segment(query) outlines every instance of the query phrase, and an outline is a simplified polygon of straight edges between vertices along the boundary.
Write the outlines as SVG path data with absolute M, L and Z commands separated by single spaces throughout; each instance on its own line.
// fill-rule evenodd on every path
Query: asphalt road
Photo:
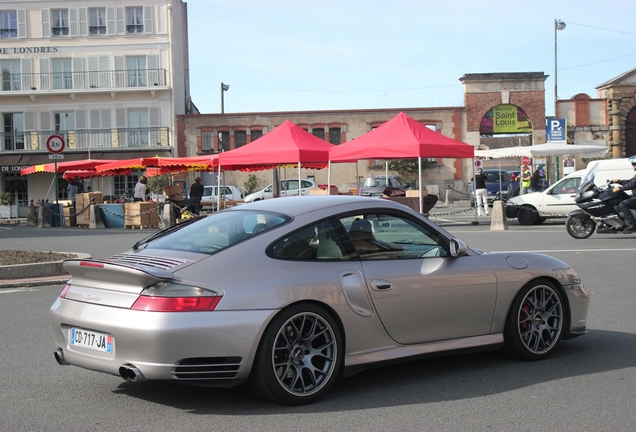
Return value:
M 574 240 L 567 235 L 561 221 L 549 221 L 537 227 L 520 226 L 511 221 L 507 231 L 491 231 L 487 218 L 480 225 L 470 225 L 474 217 L 463 213 L 437 218 L 440 225 L 472 246 L 488 251 L 530 250 L 546 253 L 568 262 L 580 275 L 593 296 L 588 317 L 588 335 L 563 343 L 553 357 L 541 362 L 518 362 L 493 352 L 428 359 L 366 371 L 338 383 L 325 398 L 310 406 L 288 407 L 257 400 L 239 388 L 231 390 L 196 388 L 157 382 L 127 383 L 116 377 L 77 368 L 57 366 L 53 358 L 54 347 L 47 311 L 61 289 L 61 285 L 0 290 L 0 362 L 0 410 L 0 431 L 34 430 L 151 431 L 185 430 L 256 431 L 342 430 L 353 431 L 417 430 L 488 431 L 636 431 L 636 411 L 633 407 L 636 376 L 636 301 L 633 258 L 636 251 L 636 235 L 616 236 L 594 234 L 589 240 Z M 0 230 L 0 249 L 27 249 L 87 252 L 96 257 L 106 257 L 123 250 L 150 232 L 115 230 L 39 229 L 20 227 Z

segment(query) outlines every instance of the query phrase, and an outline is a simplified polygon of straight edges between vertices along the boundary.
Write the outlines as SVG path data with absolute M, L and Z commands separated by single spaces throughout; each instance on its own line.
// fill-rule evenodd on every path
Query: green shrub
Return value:
M 0 193 L 0 205 L 12 205 L 14 201 L 14 197 L 13 193 L 9 192 L 4 192 L 6 193 Z
M 255 192 L 259 190 L 257 177 L 253 174 L 249 174 L 247 179 L 243 185 L 244 192 L 244 196 L 246 196 Z

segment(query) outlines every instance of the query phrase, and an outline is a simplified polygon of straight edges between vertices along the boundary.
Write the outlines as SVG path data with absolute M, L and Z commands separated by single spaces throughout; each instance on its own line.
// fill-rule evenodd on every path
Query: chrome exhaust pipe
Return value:
M 141 372 L 137 368 L 132 365 L 128 364 L 123 364 L 125 365 L 120 366 L 119 371 L 120 376 L 125 380 L 128 381 L 136 382 L 145 380 L 145 378 Z
M 66 361 L 65 361 L 63 349 L 59 348 L 54 352 L 54 356 L 56 361 L 59 365 L 69 365 L 71 364 Z

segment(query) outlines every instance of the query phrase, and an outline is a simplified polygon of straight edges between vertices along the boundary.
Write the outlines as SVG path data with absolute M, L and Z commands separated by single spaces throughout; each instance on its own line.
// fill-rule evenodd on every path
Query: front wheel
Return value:
M 342 344 L 339 330 L 332 316 L 322 308 L 312 304 L 298 304 L 282 311 L 273 319 L 264 334 L 257 352 L 248 384 L 249 388 L 259 396 L 273 401 L 290 405 L 300 405 L 312 402 L 325 393 L 337 378 L 342 360 Z
M 594 222 L 590 217 L 582 215 L 577 215 L 573 216 L 568 216 L 566 223 L 566 230 L 570 236 L 576 239 L 585 239 L 591 236 L 594 232 L 596 228 L 596 224 Z
M 543 280 L 538 280 L 527 285 L 519 292 L 513 303 L 508 316 L 504 332 L 505 344 L 505 349 L 514 357 L 525 360 L 539 360 L 545 357 L 553 351 L 560 341 L 565 320 L 564 304 L 558 289 L 550 282 Z
M 523 206 L 518 210 L 517 219 L 521 225 L 533 225 L 537 224 L 540 218 L 537 210 L 529 206 Z

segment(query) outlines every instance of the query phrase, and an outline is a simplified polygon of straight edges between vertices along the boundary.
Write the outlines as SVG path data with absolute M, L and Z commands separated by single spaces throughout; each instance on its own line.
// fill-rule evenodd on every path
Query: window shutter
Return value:
M 87 129 L 86 118 L 86 110 L 76 110 L 75 113 L 76 128 L 79 129 Z
M 107 35 L 112 35 L 116 34 L 116 12 L 114 7 L 107 7 L 106 9 Z
M 24 9 L 19 9 L 17 10 L 18 32 L 18 38 L 25 38 L 27 37 L 26 16 L 26 10 Z
M 32 59 L 28 58 L 23 58 L 25 59 L 21 59 L 21 64 L 22 90 L 29 90 L 33 87 L 36 87 L 34 77 L 32 73 L 33 72 L 32 67 Z
M 40 112 L 40 114 L 41 119 L 40 120 L 41 130 L 44 131 L 51 131 L 51 113 L 47 111 Z
M 125 70 L 125 60 L 123 56 L 115 56 L 115 70 L 117 71 L 121 71 Z
M 87 15 L 88 13 L 86 8 L 80 8 L 79 11 L 79 35 L 82 36 L 88 36 L 88 28 Z
M 152 6 L 144 6 L 143 10 L 144 18 L 144 33 L 148 34 L 152 34 L 154 32 L 153 29 L 153 18 L 152 13 L 153 9 Z
M 51 82 L 52 84 L 52 78 L 50 74 L 50 63 L 48 58 L 40 58 L 40 78 L 39 83 L 34 86 L 42 90 L 50 90 L 52 87 Z
M 74 57 L 72 60 L 73 80 L 73 89 L 84 89 L 87 87 L 85 81 L 85 75 L 82 73 L 84 69 L 83 63 L 84 59 L 80 57 Z
M 90 110 L 90 128 L 93 129 L 99 129 L 101 128 L 100 115 L 100 110 L 95 109 L 97 110 Z
M 50 37 L 50 25 L 49 21 L 50 11 L 49 9 L 42 9 L 42 36 L 46 38 Z
M 102 109 L 101 112 L 101 128 L 106 129 L 110 129 L 111 127 L 111 110 L 109 109 Z
M 149 108 L 149 127 L 159 127 L 160 125 L 159 108 Z
M 69 8 L 69 35 L 72 37 L 77 37 L 79 34 L 79 15 L 78 8 Z
M 118 108 L 120 109 L 116 109 L 116 128 L 120 129 L 121 128 L 125 128 L 126 126 L 126 110 L 122 108 Z
M 36 130 L 35 119 L 35 112 L 29 111 L 28 111 L 24 113 L 25 124 L 24 127 L 25 127 L 25 131 L 34 131 Z
M 117 7 L 116 10 L 117 14 L 116 19 L 116 30 L 117 34 L 121 35 L 125 34 L 125 12 L 123 7 Z
M 159 59 L 158 55 L 147 55 L 148 75 L 149 79 L 148 86 L 159 85 L 166 85 L 163 83 L 159 83 L 158 63 L 158 59 Z
M 115 56 L 115 87 L 126 87 L 127 79 L 125 71 L 125 60 L 123 56 Z

